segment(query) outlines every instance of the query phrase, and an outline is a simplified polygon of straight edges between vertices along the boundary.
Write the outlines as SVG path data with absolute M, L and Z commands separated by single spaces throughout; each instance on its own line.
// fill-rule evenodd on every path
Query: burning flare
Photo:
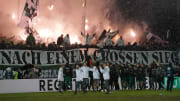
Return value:
M 136 34 L 131 28 L 130 33 L 132 37 L 136 37 Z
M 48 9 L 51 11 L 54 9 L 54 5 L 50 5 L 49 7 L 48 5 Z

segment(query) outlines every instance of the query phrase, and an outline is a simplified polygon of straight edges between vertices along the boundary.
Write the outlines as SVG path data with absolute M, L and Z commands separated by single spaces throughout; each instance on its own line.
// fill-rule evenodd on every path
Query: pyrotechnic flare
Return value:
M 12 16 L 13 21 L 15 18 L 16 20 L 16 15 L 13 11 Z
M 136 33 L 132 30 L 131 29 L 130 33 L 132 37 L 136 37 Z
M 54 5 L 50 5 L 49 7 L 48 5 L 48 9 L 51 11 L 54 9 Z

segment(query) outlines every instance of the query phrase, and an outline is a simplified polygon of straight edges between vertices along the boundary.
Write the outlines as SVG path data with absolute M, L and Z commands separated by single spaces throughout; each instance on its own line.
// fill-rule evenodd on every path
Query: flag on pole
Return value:
M 32 19 L 38 15 L 39 7 L 39 0 L 26 0 L 25 6 L 22 14 L 21 19 L 18 25 L 19 26 L 23 28 L 29 27 L 29 25 L 32 21 Z

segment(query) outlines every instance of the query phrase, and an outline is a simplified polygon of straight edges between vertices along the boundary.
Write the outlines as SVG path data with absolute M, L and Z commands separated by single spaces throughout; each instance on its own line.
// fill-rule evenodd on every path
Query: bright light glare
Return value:
M 87 20 L 86 18 L 85 23 L 88 23 L 88 19 Z
M 136 33 L 132 30 L 131 29 L 130 33 L 132 37 L 136 37 Z
M 61 23 L 57 23 L 53 25 L 51 23 L 48 25 L 39 25 L 39 22 L 35 28 L 38 34 L 34 34 L 36 38 L 37 35 L 40 41 L 40 43 L 46 43 L 46 45 L 53 42 L 56 42 L 58 37 L 59 37 L 62 33 L 65 37 L 67 33 L 69 33 L 70 39 L 71 44 L 73 44 L 77 42 L 79 45 L 81 42 L 81 40 L 79 38 L 77 33 L 79 32 L 74 32 L 74 30 L 73 29 L 69 29 L 66 33 L 65 27 L 63 25 L 65 24 Z M 22 32 L 19 32 L 20 39 L 26 40 L 26 37 L 29 35 L 27 34 L 23 34 L 25 33 L 23 29 Z M 41 21 L 43 21 L 43 18 L 39 18 L 36 20 L 38 20 L 42 23 Z M 35 25 L 35 22 L 34 23 Z
M 50 5 L 49 7 L 48 5 L 48 9 L 51 11 L 54 9 L 54 5 Z
M 85 30 L 88 30 L 89 26 L 87 25 L 85 25 Z
M 51 36 L 52 34 L 52 32 L 48 29 L 41 29 L 39 30 L 38 30 L 40 37 L 45 38 L 47 38 Z
M 25 41 L 28 35 L 23 33 L 25 32 L 23 31 L 22 30 L 19 34 L 20 38 L 24 41 Z
M 11 16 L 14 21 L 16 18 L 16 14 L 14 13 L 12 13 L 12 16 Z
M 77 42 L 79 45 L 80 43 L 80 41 L 77 36 L 72 36 L 74 37 L 70 37 L 71 43 L 71 44 L 75 44 Z

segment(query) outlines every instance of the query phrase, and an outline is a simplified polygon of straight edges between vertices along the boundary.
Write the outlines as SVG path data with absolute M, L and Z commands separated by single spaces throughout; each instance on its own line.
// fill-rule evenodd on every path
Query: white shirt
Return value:
M 64 37 L 64 43 L 70 44 L 70 40 L 69 37 L 65 36 L 67 37 Z
M 111 37 L 108 37 L 105 42 L 105 45 L 108 46 L 112 46 L 113 44 Z
M 91 69 L 90 68 L 86 66 L 83 66 L 81 67 L 83 78 L 89 78 L 89 71 L 91 71 Z
M 76 81 L 83 81 L 83 74 L 81 69 L 79 68 L 80 69 L 76 69 Z
M 90 45 L 91 41 L 94 37 L 95 36 L 87 36 L 83 34 L 81 34 L 85 39 L 86 37 L 86 43 L 85 41 L 86 45 Z
M 97 69 L 95 65 L 93 68 L 93 79 L 100 79 L 100 74 L 98 70 L 98 67 Z
M 108 66 L 104 66 L 106 67 L 104 69 L 100 68 L 101 73 L 103 73 L 103 76 L 104 80 L 110 80 L 110 70 Z
M 95 37 L 91 36 L 88 36 L 86 39 L 86 45 L 90 45 L 91 44 L 91 40 Z
M 61 67 L 58 72 L 58 81 L 64 81 L 63 70 Z
M 96 45 L 100 48 L 103 48 L 103 42 L 101 41 Z
M 119 38 L 116 45 L 119 46 L 124 46 L 124 40 L 123 40 Z

